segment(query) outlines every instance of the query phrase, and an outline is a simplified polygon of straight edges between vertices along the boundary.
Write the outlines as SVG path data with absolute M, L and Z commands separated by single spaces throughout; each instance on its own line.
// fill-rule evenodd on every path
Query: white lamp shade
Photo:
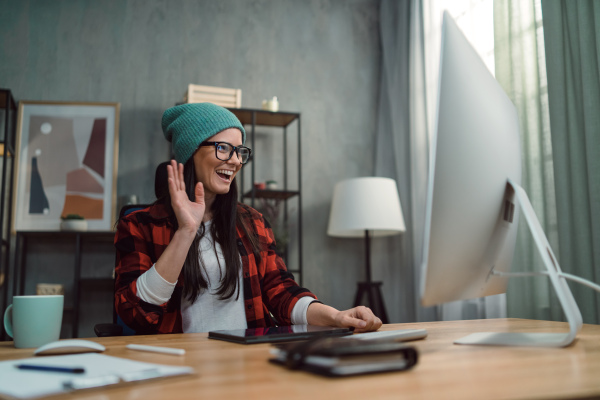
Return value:
M 327 235 L 338 237 L 365 237 L 365 230 L 370 230 L 370 236 L 387 236 L 401 233 L 406 230 L 397 189 L 396 181 L 388 178 L 374 177 L 365 177 L 345 180 L 335 185 Z

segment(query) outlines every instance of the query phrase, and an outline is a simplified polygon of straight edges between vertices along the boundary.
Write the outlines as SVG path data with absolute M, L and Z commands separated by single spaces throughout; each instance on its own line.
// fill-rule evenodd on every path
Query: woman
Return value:
M 252 153 L 244 144 L 246 136 L 240 121 L 228 110 L 210 103 L 196 103 L 177 106 L 165 111 L 162 121 L 163 132 L 172 145 L 175 158 L 167 168 L 169 195 L 145 209 L 127 215 L 118 222 L 115 246 L 117 250 L 115 303 L 118 314 L 124 322 L 138 333 L 162 333 L 205 332 L 210 330 L 267 327 L 276 325 L 306 324 L 355 328 L 356 332 L 377 330 L 382 323 L 366 306 L 340 311 L 318 302 L 315 295 L 295 282 L 280 257 L 276 255 L 273 232 L 260 213 L 237 200 L 236 175 Z

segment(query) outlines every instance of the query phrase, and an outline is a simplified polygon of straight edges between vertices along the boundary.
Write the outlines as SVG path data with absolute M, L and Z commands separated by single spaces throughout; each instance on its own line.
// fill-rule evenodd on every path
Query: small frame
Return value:
M 87 219 L 87 229 L 93 231 L 112 231 L 115 217 L 118 148 L 119 103 L 84 103 L 20 101 L 18 110 L 16 159 L 13 213 L 13 231 L 59 231 L 62 217 L 69 215 L 78 215 Z

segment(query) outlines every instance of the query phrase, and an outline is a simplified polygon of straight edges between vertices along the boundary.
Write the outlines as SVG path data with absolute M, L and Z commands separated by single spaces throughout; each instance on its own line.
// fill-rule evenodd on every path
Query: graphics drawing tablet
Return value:
M 295 325 L 291 326 L 283 326 L 264 328 L 243 329 L 235 330 L 222 330 L 210 331 L 207 336 L 211 339 L 215 339 L 233 342 L 243 344 L 266 343 L 285 342 L 309 339 L 318 336 L 343 336 L 352 334 L 353 329 L 349 328 L 326 327 L 310 325 Z

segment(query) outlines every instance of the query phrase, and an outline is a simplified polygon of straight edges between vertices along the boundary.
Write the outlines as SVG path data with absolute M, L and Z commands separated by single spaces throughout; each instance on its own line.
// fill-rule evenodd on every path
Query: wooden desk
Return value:
M 209 339 L 206 334 L 189 334 L 101 338 L 91 339 L 107 346 L 105 354 L 137 360 L 174 365 L 189 365 L 196 369 L 197 375 L 190 377 L 179 377 L 118 388 L 82 392 L 69 396 L 70 399 L 205 399 L 305 399 L 345 400 L 350 399 L 456 399 L 595 398 L 600 396 L 600 326 L 584 325 L 577 341 L 569 348 L 514 348 L 454 345 L 452 341 L 475 331 L 494 331 L 561 332 L 567 329 L 566 323 L 513 319 L 499 319 L 386 325 L 383 329 L 426 328 L 429 333 L 427 339 L 413 342 L 420 352 L 420 360 L 416 367 L 410 371 L 349 378 L 331 379 L 299 371 L 290 371 L 267 362 L 269 356 L 269 344 L 241 345 Z M 185 348 L 187 352 L 186 356 L 173 356 L 127 350 L 124 346 L 131 342 Z M 0 359 L 5 360 L 32 356 L 32 349 L 14 349 L 11 342 L 2 342 L 0 346 Z

